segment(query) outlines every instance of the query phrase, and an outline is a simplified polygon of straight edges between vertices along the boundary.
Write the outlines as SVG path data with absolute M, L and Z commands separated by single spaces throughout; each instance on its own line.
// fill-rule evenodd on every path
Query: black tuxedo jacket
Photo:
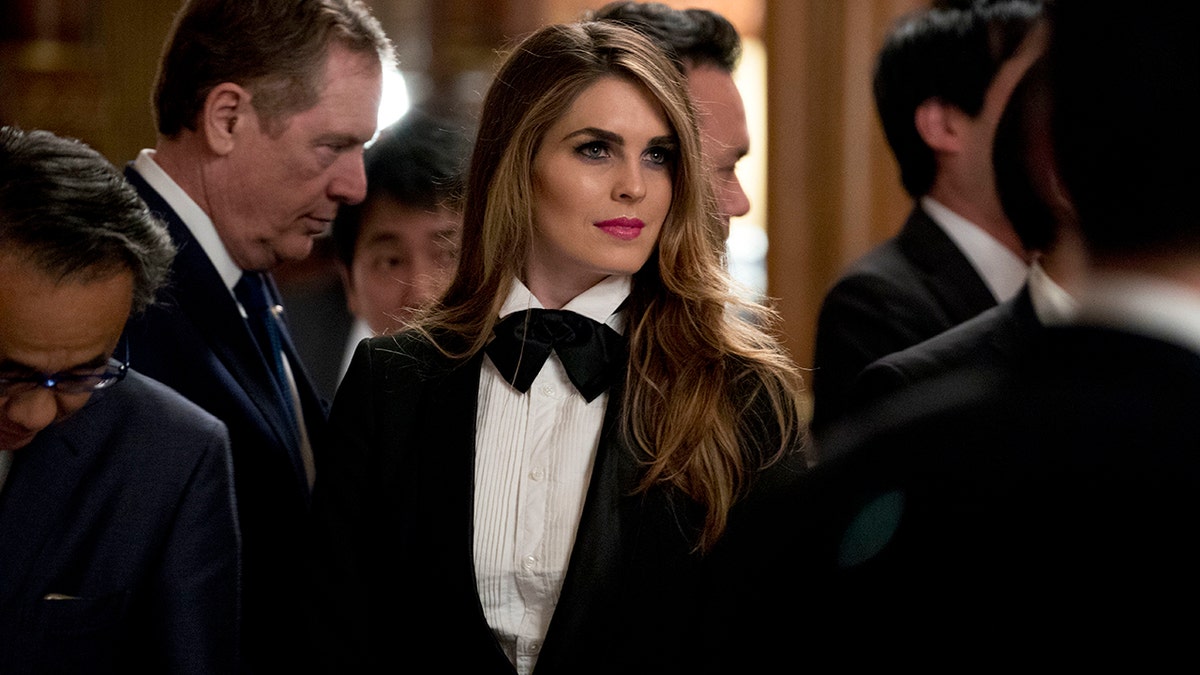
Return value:
M 10 474 L 0 494 L 0 673 L 232 673 L 236 667 L 238 611 L 238 534 L 234 512 L 228 436 L 222 423 L 162 385 L 131 371 L 122 382 L 97 393 L 74 415 L 41 431 L 31 444 L 15 452 Z
M 207 256 L 175 211 L 130 167 L 125 174 L 156 216 L 165 221 L 178 251 L 167 286 L 161 293 L 157 303 L 125 327 L 134 366 L 163 382 L 226 423 L 230 433 L 239 520 L 242 534 L 243 654 L 256 669 L 303 661 L 306 572 L 302 556 L 307 535 L 309 491 L 300 453 L 298 433 L 289 413 L 279 405 L 273 378 L 234 299 Z M 324 435 L 325 403 L 318 397 L 286 332 L 282 347 L 289 361 L 301 399 L 303 416 L 315 453 L 319 453 L 319 439 Z M 272 283 L 271 293 L 276 301 L 280 298 Z
M 914 209 L 900 233 L 859 259 L 832 287 L 822 303 L 817 325 L 813 366 L 814 430 L 819 430 L 843 413 L 850 388 L 861 371 L 877 359 L 924 341 L 998 304 L 996 299 L 964 254 L 934 221 L 919 206 Z
M 858 376 L 848 396 L 848 411 L 862 408 L 917 382 L 935 378 L 961 368 L 972 368 L 1002 371 L 1016 367 L 1027 354 L 1031 343 L 1042 328 L 1033 305 L 1027 284 L 1015 297 L 926 341 L 884 357 L 871 364 Z
M 407 667 L 416 672 L 514 673 L 486 622 L 477 592 L 473 565 L 474 451 L 478 391 L 483 354 L 455 366 L 425 342 L 407 333 L 363 342 L 336 398 L 330 426 L 338 439 L 324 457 L 314 495 L 320 538 L 321 634 L 330 640 L 328 672 L 376 672 Z M 636 458 L 617 432 L 620 389 L 612 390 L 590 484 L 562 592 L 536 666 L 536 673 L 644 673 L 717 672 L 715 662 L 707 661 L 721 635 L 719 612 L 710 605 L 706 587 L 714 584 L 705 558 L 692 550 L 703 514 L 691 503 L 663 490 L 635 493 L 639 472 Z
M 969 652 L 971 659 L 1060 656 L 1101 661 L 1127 649 L 1142 657 L 1172 643 L 1181 626 L 1177 620 L 1200 600 L 1200 550 L 1195 545 L 1195 525 L 1200 517 L 1200 356 L 1180 346 L 1103 327 L 1048 327 L 1038 333 L 1020 367 L 1000 374 L 966 368 L 914 386 L 838 426 L 840 433 L 825 439 L 822 453 L 834 456 L 802 479 L 792 510 L 795 537 L 789 560 L 823 593 L 807 598 L 831 632 L 850 631 L 860 639 L 902 643 L 912 657 L 945 656 L 947 644 Z

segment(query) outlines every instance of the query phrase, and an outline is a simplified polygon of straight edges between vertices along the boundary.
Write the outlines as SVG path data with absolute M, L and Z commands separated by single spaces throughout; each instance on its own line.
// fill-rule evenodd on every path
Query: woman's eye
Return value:
M 659 147 L 655 147 L 647 150 L 645 154 L 646 157 L 652 164 L 663 165 L 670 163 L 673 159 L 674 155 L 672 151 L 666 148 Z
M 609 154 L 607 145 L 603 142 L 599 141 L 594 141 L 580 146 L 576 149 L 581 155 L 588 159 L 599 159 L 606 158 Z

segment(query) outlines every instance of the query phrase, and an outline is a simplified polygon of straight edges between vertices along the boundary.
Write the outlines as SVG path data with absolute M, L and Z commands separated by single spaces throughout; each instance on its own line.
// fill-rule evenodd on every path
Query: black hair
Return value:
M 134 280 L 132 311 L 140 311 L 150 304 L 167 274 L 176 251 L 163 224 L 153 217 L 137 192 L 102 155 L 77 140 L 61 138 L 47 131 L 23 131 L 14 127 L 1 127 L 0 132 L 0 251 L 10 254 L 16 251 L 43 272 L 58 279 L 90 281 L 124 270 L 131 272 Z
M 670 55 L 682 73 L 688 67 L 700 65 L 714 65 L 727 72 L 733 72 L 741 58 L 741 40 L 736 30 L 726 18 L 715 12 L 703 9 L 673 9 L 661 3 L 619 2 L 610 3 L 591 14 L 590 19 L 616 22 L 633 29 L 648 37 L 661 49 Z
M 342 205 L 330 231 L 337 257 L 347 267 L 351 266 L 365 211 L 370 202 L 380 196 L 387 196 L 409 207 L 432 210 L 442 207 L 457 211 L 465 178 L 466 166 L 472 147 L 472 135 L 461 125 L 414 108 L 400 120 L 383 131 L 365 153 L 364 162 L 367 181 L 367 195 L 363 202 L 355 205 Z
M 888 36 L 879 55 L 873 79 L 875 102 L 887 140 L 898 162 L 904 187 L 914 198 L 926 194 L 932 186 L 936 171 L 935 155 L 918 133 L 914 120 L 916 109 L 931 98 L 953 106 L 974 117 L 980 112 L 988 89 L 1001 65 L 1013 55 L 1041 12 L 1041 3 L 1035 0 L 1006 0 L 993 2 L 951 3 L 907 15 L 899 20 Z
M 1060 173 L 1077 212 L 1081 234 L 1091 252 L 1098 257 L 1143 254 L 1200 255 L 1200 225 L 1194 209 L 1196 188 L 1200 183 L 1200 124 L 1200 44 L 1194 29 L 1200 22 L 1200 6 L 1195 3 L 1167 3 L 1132 13 L 1124 3 L 1058 1 L 1051 6 L 1051 44 L 1049 52 L 1054 115 L 1053 132 Z

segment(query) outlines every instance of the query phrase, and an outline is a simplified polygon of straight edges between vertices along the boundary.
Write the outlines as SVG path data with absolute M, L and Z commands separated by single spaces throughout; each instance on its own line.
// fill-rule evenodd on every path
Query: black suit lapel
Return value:
M 395 468 L 399 471 L 413 471 L 420 477 L 420 498 L 416 504 L 408 496 L 400 501 L 421 510 L 413 526 L 423 531 L 416 539 L 427 543 L 429 565 L 445 583 L 434 591 L 438 599 L 427 620 L 449 627 L 458 643 L 468 647 L 469 662 L 490 664 L 491 669 L 502 668 L 508 661 L 485 617 L 478 591 L 474 563 L 474 474 L 479 382 L 484 356 L 481 352 L 465 363 L 427 362 L 427 385 L 417 393 L 407 391 L 401 397 L 417 396 L 413 410 L 401 415 L 414 415 L 418 423 L 410 427 L 419 431 L 413 437 L 393 440 L 409 449 L 398 455 L 411 458 L 411 462 Z M 405 354 L 395 358 L 411 358 Z
M 913 211 L 897 239 L 898 246 L 922 273 L 922 282 L 932 293 L 947 313 L 953 324 L 961 323 L 996 305 L 997 301 L 986 284 L 964 254 L 943 230 L 918 206 Z
M 105 423 L 104 415 L 87 415 L 88 408 L 99 401 L 93 400 L 73 417 L 44 430 L 27 446 L 15 452 L 10 474 L 0 495 L 0 612 L 6 612 L 5 604 L 19 598 L 21 593 L 44 586 L 68 561 L 59 558 L 64 548 L 57 543 L 67 532 L 66 522 L 74 513 L 77 487 L 85 483 L 85 476 L 96 459 L 97 449 L 87 439 L 107 436 L 106 429 L 90 429 L 87 425 L 93 422 Z
M 181 308 L 196 331 L 245 393 L 262 419 L 288 451 L 298 478 L 307 486 L 306 474 L 299 453 L 300 443 L 295 421 L 288 419 L 287 408 L 280 406 L 279 390 L 246 322 L 242 318 L 235 299 L 200 245 L 186 225 L 160 195 L 131 166 L 124 172 L 154 214 L 165 222 L 178 251 L 171 273 L 173 278 L 189 280 L 187 284 L 170 284 L 160 295 L 160 301 Z M 293 357 L 291 362 L 299 364 L 299 359 Z M 294 353 L 289 341 L 288 348 Z
M 618 607 L 622 562 L 626 557 L 625 544 L 627 537 L 629 501 L 642 498 L 633 495 L 636 477 L 636 458 L 623 439 L 619 423 L 623 382 L 619 382 L 609 392 L 604 421 L 587 495 L 571 554 L 568 570 L 537 666 L 537 673 L 571 672 L 571 664 L 586 660 L 589 655 L 578 653 L 582 639 L 589 642 L 602 632 L 612 630 Z
M 1003 320 L 993 322 L 994 329 L 989 336 L 990 344 L 1001 354 L 1004 363 L 1017 364 L 1024 358 L 1029 348 L 1043 327 L 1034 309 L 1028 283 L 1026 283 L 1015 297 L 999 306 L 999 310 L 1003 313 Z

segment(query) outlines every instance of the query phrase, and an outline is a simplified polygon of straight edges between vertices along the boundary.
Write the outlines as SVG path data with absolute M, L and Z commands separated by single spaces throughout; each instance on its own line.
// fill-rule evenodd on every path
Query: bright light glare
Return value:
M 406 113 L 410 106 L 406 85 L 403 75 L 396 69 L 384 71 L 381 103 L 378 115 L 378 129 L 381 130 L 394 123 Z

